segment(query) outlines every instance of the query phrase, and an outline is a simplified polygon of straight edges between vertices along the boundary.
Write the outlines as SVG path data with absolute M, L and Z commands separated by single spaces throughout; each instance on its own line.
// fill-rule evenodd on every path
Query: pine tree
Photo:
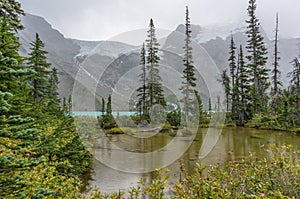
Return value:
M 273 67 L 274 67 L 272 71 L 272 83 L 273 83 L 271 95 L 273 96 L 272 105 L 274 111 L 274 115 L 277 115 L 278 113 L 279 96 L 281 91 L 280 90 L 281 85 L 282 87 L 282 83 L 280 79 L 280 75 L 281 73 L 279 69 L 279 60 L 280 60 L 278 48 L 278 34 L 279 30 L 278 23 L 278 12 L 276 15 L 276 26 L 275 31 L 274 48 L 274 52 L 273 57 L 274 55 Z
M 224 88 L 226 105 L 226 111 L 229 112 L 230 96 L 231 92 L 230 83 L 230 79 L 227 73 L 227 70 L 223 70 L 223 71 L 221 75 L 221 79 L 217 80 L 220 82 L 221 82 Z
M 192 113 L 194 108 L 192 105 L 194 103 L 192 103 L 195 99 L 195 94 L 196 80 L 193 62 L 191 39 L 191 32 L 192 34 L 191 27 L 189 13 L 188 7 L 186 7 L 185 26 L 185 41 L 183 49 L 184 51 L 184 56 L 183 63 L 184 67 L 183 74 L 182 80 L 183 78 L 182 87 L 179 89 L 182 91 L 183 97 L 181 101 L 183 104 L 182 111 L 183 109 L 183 115 L 186 123 L 188 120 L 188 115 Z
M 142 73 L 139 75 L 141 84 L 143 84 L 137 90 L 138 94 L 137 95 L 138 99 L 137 101 L 137 105 L 136 105 L 139 115 L 145 118 L 148 115 L 147 110 L 148 109 L 146 105 L 146 85 L 147 81 L 146 80 L 147 76 L 146 71 L 146 54 L 145 47 L 144 43 L 143 43 L 140 55 L 140 66 L 141 64 Z
M 162 80 L 159 74 L 159 64 L 160 58 L 158 54 L 159 50 L 159 44 L 156 37 L 154 24 L 152 19 L 150 19 L 149 30 L 146 32 L 148 33 L 146 42 L 147 54 L 146 60 L 147 62 L 147 71 L 148 77 L 147 75 L 146 97 L 147 101 L 146 102 L 148 110 L 152 105 L 158 104 L 164 107 L 166 106 L 166 103 L 163 92 L 162 83 L 161 85 Z
M 266 92 L 269 86 L 268 77 L 268 70 L 265 66 L 267 61 L 267 50 L 265 46 L 264 39 L 260 32 L 259 27 L 260 26 L 259 19 L 256 17 L 255 12 L 257 7 L 256 4 L 256 0 L 249 0 L 249 5 L 247 10 L 249 18 L 246 22 L 248 24 L 246 34 L 248 35 L 248 39 L 246 48 L 248 49 L 248 54 L 246 57 L 248 60 L 247 68 L 248 67 L 251 74 L 251 83 L 252 109 L 253 109 L 252 113 L 254 114 L 266 111 L 267 107 L 268 97 Z
M 36 105 L 43 99 L 48 97 L 47 92 L 51 89 L 51 85 L 49 83 L 49 77 L 51 73 L 49 69 L 50 65 L 51 64 L 47 62 L 47 51 L 44 50 L 45 45 L 44 44 L 37 33 L 36 32 L 36 36 L 35 41 L 30 43 L 31 47 L 31 51 L 29 54 L 27 65 L 37 73 L 32 77 L 31 82 L 33 86 L 32 94 L 33 98 L 33 103 Z

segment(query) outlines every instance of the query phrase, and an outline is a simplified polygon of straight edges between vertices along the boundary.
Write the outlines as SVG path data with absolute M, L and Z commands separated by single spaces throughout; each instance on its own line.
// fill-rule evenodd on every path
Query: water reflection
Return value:
M 223 163 L 229 160 L 234 160 L 239 161 L 247 158 L 250 152 L 254 152 L 259 157 L 264 157 L 266 153 L 265 150 L 269 145 L 273 143 L 279 146 L 286 144 L 291 144 L 296 148 L 300 142 L 300 136 L 284 132 L 276 132 L 242 128 L 228 128 L 223 130 L 221 136 L 211 152 L 204 158 L 200 161 L 206 165 L 217 163 Z M 155 150 L 160 150 L 160 148 L 167 145 L 175 139 L 169 134 L 164 134 L 160 133 L 151 139 L 145 139 L 139 138 L 135 139 L 131 139 L 129 135 L 116 135 L 109 138 L 103 136 L 96 141 L 102 144 L 95 151 L 95 155 L 100 156 L 104 159 L 120 159 L 114 164 L 119 164 L 119 166 L 140 168 L 140 172 L 147 167 L 155 166 L 162 162 L 167 161 L 169 157 L 163 155 L 151 156 L 146 156 L 147 152 Z M 96 160 L 94 166 L 93 180 L 89 181 L 91 186 L 98 185 L 103 192 L 110 192 L 122 190 L 127 190 L 136 184 L 140 178 L 144 178 L 146 182 L 150 182 L 155 176 L 155 172 L 145 173 L 127 173 L 107 167 L 108 166 Z M 184 150 L 184 146 L 191 145 L 181 157 L 180 156 L 188 171 L 192 172 L 199 160 L 199 153 L 203 145 L 202 143 L 206 136 L 207 129 L 201 129 L 192 139 L 188 137 L 179 137 L 173 147 L 169 149 L 172 153 L 178 153 Z M 178 178 L 180 171 L 179 161 L 177 160 L 167 167 L 171 170 L 170 177 L 170 181 L 174 181 Z M 129 156 L 123 158 L 124 154 L 119 148 L 141 154 L 145 158 L 134 159 Z M 127 158 L 130 161 L 122 161 Z

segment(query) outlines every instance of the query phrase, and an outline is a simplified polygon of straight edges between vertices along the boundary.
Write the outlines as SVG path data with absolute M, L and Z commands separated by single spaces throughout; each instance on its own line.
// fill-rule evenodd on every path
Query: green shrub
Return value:
M 181 112 L 179 111 L 172 111 L 168 113 L 167 114 L 167 121 L 171 126 L 178 127 L 181 125 Z

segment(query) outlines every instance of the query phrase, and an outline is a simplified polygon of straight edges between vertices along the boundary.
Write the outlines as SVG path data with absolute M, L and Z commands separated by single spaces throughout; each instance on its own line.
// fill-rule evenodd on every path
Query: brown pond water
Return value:
M 127 190 L 131 187 L 136 185 L 139 179 L 143 178 L 146 182 L 150 182 L 156 175 L 152 170 L 158 167 L 166 167 L 170 169 L 170 184 L 178 178 L 180 171 L 179 159 L 182 159 L 186 167 L 189 171 L 193 171 L 196 165 L 200 161 L 199 157 L 203 157 L 200 162 L 206 165 L 217 163 L 223 163 L 230 160 L 240 161 L 247 158 L 250 152 L 254 152 L 259 158 L 266 156 L 266 150 L 270 144 L 275 144 L 279 146 L 287 144 L 292 144 L 296 149 L 300 143 L 300 136 L 285 132 L 281 132 L 265 130 L 260 130 L 244 128 L 227 128 L 220 131 L 216 138 L 216 145 L 212 142 L 206 143 L 206 147 L 210 151 L 204 158 L 201 154 L 206 141 L 207 129 L 200 129 L 197 133 L 189 135 L 174 137 L 174 135 L 167 133 L 158 133 L 154 135 L 149 134 L 146 138 L 135 137 L 134 135 L 112 135 L 111 137 L 101 136 L 95 139 L 94 155 L 96 159 L 94 164 L 91 178 L 88 185 L 100 187 L 101 191 L 109 193 L 121 190 Z M 213 134 L 217 132 L 209 132 Z

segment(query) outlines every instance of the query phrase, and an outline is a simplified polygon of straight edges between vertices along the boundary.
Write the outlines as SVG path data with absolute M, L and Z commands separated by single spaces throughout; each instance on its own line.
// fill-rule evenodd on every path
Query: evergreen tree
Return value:
M 212 109 L 211 97 L 209 97 L 208 106 L 208 112 L 211 113 Z
M 280 75 L 281 73 L 279 69 L 279 60 L 280 60 L 278 48 L 278 34 L 279 30 L 278 23 L 278 12 L 276 15 L 276 26 L 275 31 L 274 48 L 274 52 L 273 57 L 274 55 L 273 67 L 274 67 L 272 71 L 272 83 L 273 83 L 271 95 L 273 96 L 272 105 L 274 111 L 274 115 L 277 115 L 278 113 L 278 106 L 279 102 L 280 88 L 282 85 L 282 83 L 280 79 Z
M 7 17 L 9 26 L 13 28 L 14 30 L 18 30 L 23 29 L 23 25 L 21 23 L 20 16 L 25 14 L 21 7 L 21 4 L 18 2 L 14 0 L 0 0 L 0 18 L 5 17 Z
M 154 24 L 152 19 L 150 19 L 149 30 L 146 32 L 148 33 L 146 42 L 147 54 L 146 60 L 147 62 L 147 72 L 148 76 L 147 76 L 146 97 L 146 105 L 148 109 L 152 106 L 156 104 L 158 104 L 164 107 L 166 106 L 166 102 L 164 98 L 163 89 L 161 84 L 162 80 L 159 74 L 159 64 L 160 58 L 158 54 L 159 50 L 159 44 L 156 37 Z
M 288 73 L 288 77 L 292 78 L 291 79 L 290 81 L 291 87 L 291 96 L 293 99 L 295 105 L 293 109 L 294 110 L 297 117 L 297 123 L 300 124 L 300 63 L 298 59 L 296 58 L 294 58 L 292 62 L 293 66 L 293 70 L 292 71 Z
M 136 107 L 137 107 L 138 112 L 139 116 L 146 117 L 147 117 L 148 113 L 147 114 L 146 97 L 146 85 L 147 81 L 146 80 L 147 76 L 146 71 L 146 54 L 145 47 L 144 43 L 143 43 L 140 55 L 140 64 L 142 69 L 142 73 L 139 75 L 141 84 L 143 84 L 137 90 L 138 94 L 137 95 L 138 98 Z
M 221 82 L 224 88 L 226 105 L 226 111 L 229 112 L 230 95 L 231 93 L 230 83 L 230 79 L 228 75 L 227 74 L 227 70 L 223 70 L 222 74 L 221 75 L 221 79 L 217 80 L 220 82 Z
M 112 115 L 112 108 L 111 99 L 111 95 L 109 95 L 107 104 L 106 108 L 107 106 L 106 113 L 109 117 L 110 116 Z
M 192 113 L 194 108 L 196 108 L 191 105 L 194 103 L 192 103 L 195 99 L 195 94 L 196 80 L 193 62 L 191 39 L 191 32 L 192 34 L 191 27 L 189 13 L 188 7 L 186 7 L 185 26 L 185 41 L 183 49 L 184 49 L 184 55 L 183 64 L 185 68 L 184 67 L 183 73 L 183 77 L 182 87 L 179 89 L 182 91 L 183 97 L 181 101 L 183 104 L 182 111 L 183 109 L 183 115 L 186 123 L 188 120 L 188 115 Z
M 57 73 L 57 69 L 55 68 L 54 67 L 51 71 L 49 78 L 49 82 L 50 86 L 49 93 L 48 92 L 49 100 L 48 98 L 49 102 L 48 103 L 49 111 L 54 111 L 52 112 L 57 113 L 61 112 L 60 103 L 61 102 L 59 97 L 58 88 L 58 82 L 59 84 Z
M 236 60 L 236 47 L 235 45 L 233 36 L 231 36 L 230 49 L 229 53 L 229 57 L 228 62 L 229 60 L 229 65 L 231 80 L 231 87 L 230 85 L 231 93 L 231 98 L 232 96 L 231 103 L 231 107 L 232 113 L 235 113 L 236 111 L 236 105 L 238 96 L 236 92 L 233 92 L 237 90 L 235 88 L 236 76 L 236 71 L 237 67 Z M 226 105 L 229 106 L 229 105 L 230 104 Z
M 33 86 L 32 94 L 33 98 L 33 103 L 36 105 L 44 98 L 50 97 L 47 94 L 51 88 L 51 86 L 49 82 L 49 77 L 51 73 L 49 69 L 50 65 L 51 64 L 47 62 L 47 51 L 44 50 L 45 45 L 44 44 L 37 33 L 36 32 L 36 37 L 34 42 L 30 43 L 31 47 L 31 52 L 29 53 L 28 62 L 27 61 L 28 66 L 36 72 L 36 73 L 37 74 L 32 77 L 31 82 Z
M 252 114 L 254 114 L 266 111 L 267 107 L 268 97 L 266 92 L 269 86 L 268 75 L 269 70 L 265 67 L 267 60 L 267 50 L 265 46 L 264 39 L 259 30 L 260 25 L 259 20 L 256 16 L 255 13 L 257 7 L 256 4 L 256 0 L 249 0 L 249 5 L 247 10 L 249 18 L 246 22 L 248 24 L 246 33 L 248 36 L 247 46 L 246 47 L 248 51 L 248 55 L 246 57 L 248 60 L 248 64 L 247 66 L 251 75 L 251 94 L 252 98 L 251 100 L 252 110 Z
M 236 79 L 236 83 L 235 87 L 237 88 L 237 92 L 239 97 L 238 100 L 237 110 L 238 122 L 237 120 L 238 125 L 244 125 L 246 121 L 250 119 L 250 111 L 248 105 L 248 104 L 250 100 L 249 95 L 250 91 L 249 78 L 248 76 L 249 74 L 245 65 L 244 59 L 243 48 L 241 44 L 240 46 L 238 60 L 238 65 Z
M 291 78 L 290 83 L 292 87 L 293 90 L 298 91 L 299 91 L 300 87 L 300 63 L 298 59 L 299 58 L 294 58 L 292 62 L 293 66 L 293 70 L 292 71 L 288 73 L 288 77 L 290 77 Z
M 27 111 L 30 104 L 26 103 L 28 100 L 28 95 L 27 95 L 29 87 L 27 81 L 28 75 L 33 74 L 33 72 L 24 67 L 21 66 L 22 58 L 19 54 L 19 50 L 20 44 L 17 36 L 15 31 L 10 26 L 8 22 L 8 17 L 6 15 L 0 18 L 0 45 L 1 55 L 6 59 L 14 60 L 17 64 L 8 64 L 0 66 L 2 71 L 12 70 L 13 71 L 19 71 L 18 73 L 23 75 L 17 75 L 12 78 L 13 81 L 6 81 L 5 84 L 6 86 L 2 88 L 2 92 L 9 91 L 15 96 L 13 98 L 9 98 L 9 103 L 13 105 L 15 104 L 18 105 L 18 109 L 16 106 L 11 106 L 10 113 L 15 115 L 22 114 Z M 0 78 L 3 80 L 3 77 Z M 6 73 L 9 74 L 11 73 Z
M 68 106 L 66 101 L 66 97 L 63 97 L 63 103 L 62 108 L 65 115 L 68 115 Z
M 5 14 L 2 18 L 1 16 L 0 25 L 0 48 L 3 56 L 8 57 L 10 57 L 16 59 L 19 63 L 20 64 L 22 60 L 21 56 L 20 56 L 18 51 L 20 46 L 19 38 L 17 37 L 16 33 L 9 23 L 8 18 Z M 19 68 L 21 67 L 18 64 L 17 66 L 13 66 Z
M 69 95 L 68 102 L 68 113 L 71 114 L 72 110 L 72 99 L 71 95 Z
M 105 113 L 105 101 L 103 97 L 102 99 L 102 104 L 101 104 L 102 106 L 101 111 L 103 116 Z

